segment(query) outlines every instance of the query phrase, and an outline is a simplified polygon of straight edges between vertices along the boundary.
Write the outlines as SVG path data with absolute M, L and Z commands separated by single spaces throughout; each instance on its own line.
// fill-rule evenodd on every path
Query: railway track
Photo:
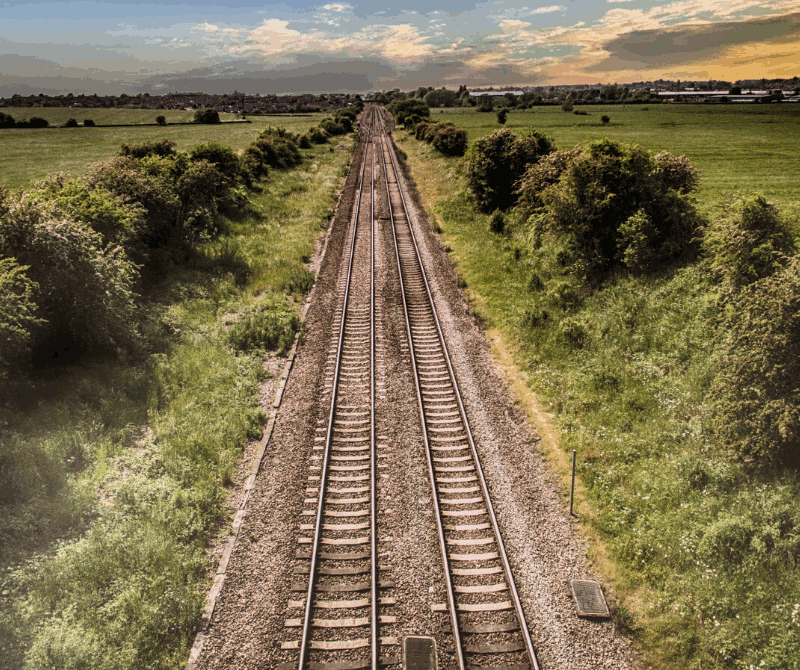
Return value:
M 380 419 L 376 411 L 380 353 L 376 346 L 381 319 L 375 290 L 395 291 L 402 309 L 429 478 L 447 596 L 435 609 L 450 614 L 452 665 L 462 670 L 481 668 L 500 670 L 540 670 L 467 416 L 415 236 L 394 150 L 389 136 L 385 112 L 370 107 L 361 118 L 362 150 L 359 182 L 348 234 L 347 258 L 339 279 L 339 302 L 334 320 L 339 329 L 329 351 L 323 397 L 328 404 L 327 419 L 319 419 L 310 472 L 292 589 L 304 597 L 289 601 L 289 610 L 299 614 L 286 619 L 287 630 L 300 635 L 282 643 L 284 651 L 298 650 L 297 658 L 280 667 L 321 670 L 358 670 L 400 664 L 397 618 L 390 613 L 395 602 L 389 565 L 380 565 L 378 467 L 381 456 Z M 376 255 L 383 234 L 393 241 L 393 247 L 382 254 L 394 262 L 395 285 L 377 284 Z M 376 217 L 377 207 L 390 215 Z

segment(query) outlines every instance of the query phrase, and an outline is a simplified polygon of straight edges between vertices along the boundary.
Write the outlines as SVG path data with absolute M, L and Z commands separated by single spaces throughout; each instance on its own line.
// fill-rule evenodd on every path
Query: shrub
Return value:
M 479 208 L 485 212 L 508 208 L 515 204 L 517 198 L 516 183 L 524 174 L 529 165 L 536 162 L 554 150 L 552 142 L 538 131 L 531 131 L 527 136 L 519 137 L 507 129 L 500 129 L 475 142 L 469 152 L 466 167 L 466 176 L 468 185 L 476 199 Z
M 434 147 L 443 154 L 450 156 L 463 156 L 466 152 L 468 140 L 467 131 L 464 129 L 456 128 L 450 124 L 446 125 L 437 124 L 431 142 Z
M 328 142 L 328 136 L 326 132 L 318 127 L 314 127 L 309 130 L 307 134 L 310 141 L 315 144 L 324 144 Z
M 604 116 L 601 116 L 601 121 L 603 125 L 608 125 L 610 122 L 610 117 L 606 115 L 602 115 Z
M 221 123 L 219 113 L 215 110 L 211 108 L 197 109 L 194 115 L 193 122 L 200 124 L 217 124 Z
M 500 125 L 505 125 L 508 117 L 508 109 L 500 109 L 497 113 L 497 120 Z
M 800 349 L 800 260 L 792 257 L 784 268 L 745 287 L 730 301 L 720 325 L 726 339 L 719 361 L 720 372 L 711 388 L 711 403 L 714 416 L 713 427 L 721 443 L 738 457 L 763 464 L 789 462 L 796 466 L 800 460 L 800 358 L 797 354 Z
M 0 111 L 0 128 L 14 128 L 16 124 L 14 118 L 10 114 L 6 114 Z
M 259 134 L 254 142 L 245 149 L 243 156 L 244 160 L 254 177 L 259 177 L 265 175 L 269 167 L 277 169 L 287 169 L 297 165 L 303 160 L 297 145 L 298 138 L 294 134 L 274 132 L 276 129 L 268 129 Z
M 312 149 L 312 144 L 308 134 L 305 134 L 300 137 L 299 146 L 302 149 Z
M 84 119 L 83 124 L 84 127 L 93 127 L 95 126 L 95 122 L 91 119 Z
M 218 201 L 219 206 L 223 208 L 229 208 L 233 206 L 242 206 L 245 202 L 241 196 L 243 192 L 236 187 L 242 186 L 245 181 L 245 173 L 240 158 L 234 150 L 215 141 L 206 143 L 194 146 L 188 152 L 190 159 L 195 162 L 204 160 L 216 167 L 222 177 L 219 186 L 215 195 Z
M 574 108 L 574 106 L 572 102 L 567 100 L 568 101 L 564 101 L 561 105 L 561 110 L 564 112 L 572 112 Z
M 54 206 L 54 213 L 59 217 L 71 220 L 88 225 L 102 236 L 104 244 L 122 245 L 129 254 L 137 245 L 145 228 L 145 210 L 137 204 L 126 204 L 123 199 L 102 188 L 90 189 L 87 185 L 64 174 L 59 174 L 35 183 L 30 197 L 38 201 L 47 202 Z
M 156 120 L 157 125 L 162 126 L 163 126 L 167 125 L 167 121 L 165 116 L 163 115 L 158 115 L 155 120 Z
M 791 229 L 775 207 L 760 196 L 739 199 L 725 207 L 725 215 L 708 228 L 703 243 L 703 248 L 707 265 L 716 279 L 725 281 L 735 286 L 742 286 L 766 277 L 776 272 L 787 256 L 797 252 Z
M 255 305 L 244 310 L 231 328 L 228 336 L 230 344 L 236 349 L 245 350 L 276 350 L 283 355 L 289 349 L 300 326 L 300 317 L 287 301 L 276 300 L 261 300 Z
M 177 154 L 164 157 L 153 155 L 140 159 L 125 156 L 92 166 L 87 182 L 92 186 L 105 188 L 128 203 L 138 203 L 147 211 L 144 239 L 149 248 L 189 248 L 218 233 L 216 216 L 223 177 L 214 165 L 203 159 L 192 162 L 186 154 Z
M 320 122 L 320 126 L 328 135 L 333 136 L 343 135 L 347 132 L 345 128 L 342 124 L 338 123 L 332 119 L 328 118 Z
M 62 127 L 67 128 L 72 128 L 79 127 L 78 121 L 74 118 L 69 118 L 62 126 Z
M 122 143 L 119 154 L 121 156 L 129 156 L 133 158 L 142 158 L 153 155 L 162 157 L 175 155 L 175 150 L 176 142 L 165 138 L 161 140 L 130 145 L 126 143 Z
M 81 223 L 55 218 L 52 207 L 23 196 L 8 199 L 0 218 L 0 257 L 13 257 L 22 265 L 28 266 L 26 273 L 38 286 L 34 298 L 37 308 L 36 315 L 45 321 L 33 333 L 33 344 L 41 358 L 58 357 L 69 348 L 81 350 L 117 350 L 132 342 L 135 336 L 133 284 L 136 278 L 136 270 L 120 247 L 105 247 L 101 235 Z
M 0 258 L 0 369 L 12 367 L 24 359 L 29 351 L 33 331 L 42 321 L 36 316 L 36 307 L 33 297 L 39 286 L 24 274 L 29 268 L 25 266 L 19 266 L 14 258 Z
M 666 157 L 657 162 L 651 153 L 640 147 L 603 140 L 589 145 L 588 151 L 561 152 L 529 170 L 521 182 L 520 195 L 520 217 L 536 220 L 538 226 L 563 238 L 570 261 L 579 265 L 587 276 L 599 278 L 614 266 L 622 265 L 635 272 L 646 272 L 664 262 L 693 257 L 697 249 L 696 235 L 700 227 L 700 218 L 686 194 L 671 187 L 672 183 L 664 177 L 661 167 Z
M 393 101 L 387 108 L 390 113 L 394 116 L 395 122 L 399 125 L 405 125 L 407 117 L 414 115 L 421 118 L 426 118 L 430 117 L 430 109 L 426 103 L 421 100 L 416 98 Z
M 491 215 L 489 223 L 489 230 L 494 233 L 501 234 L 505 232 L 506 226 L 506 221 L 505 216 L 502 211 L 498 210 L 494 210 L 496 211 Z
M 49 127 L 49 123 L 46 119 L 36 116 L 34 116 L 27 120 L 20 120 L 16 122 L 16 128 L 45 128 Z

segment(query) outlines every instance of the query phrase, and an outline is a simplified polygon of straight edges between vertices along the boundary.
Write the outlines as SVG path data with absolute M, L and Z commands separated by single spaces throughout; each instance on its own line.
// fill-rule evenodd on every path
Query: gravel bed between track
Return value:
M 436 304 L 493 499 L 541 667 L 545 670 L 622 669 L 635 667 L 629 643 L 610 621 L 583 620 L 576 616 L 569 589 L 569 579 L 590 578 L 581 546 L 547 466 L 538 453 L 537 439 L 493 361 L 486 341 L 459 288 L 453 267 L 419 203 L 410 175 L 404 166 L 407 201 Z M 330 345 L 339 271 L 357 183 L 357 170 L 350 170 L 307 320 L 306 334 L 298 350 L 272 437 L 247 506 L 247 512 L 196 668 L 209 669 L 272 668 L 288 658 L 279 643 L 299 636 L 284 627 L 285 618 L 301 616 L 302 610 L 287 610 L 287 602 L 299 596 L 289 590 L 299 577 L 292 574 L 311 454 L 318 419 L 324 419 L 318 395 L 324 384 L 325 361 Z M 452 667 L 446 649 L 452 645 L 447 614 L 431 612 L 431 604 L 445 602 L 441 564 L 430 505 L 430 492 L 411 381 L 401 308 L 391 294 L 379 298 L 384 326 L 381 349 L 385 359 L 380 378 L 386 382 L 385 398 L 379 398 L 379 411 L 388 418 L 377 426 L 385 467 L 379 486 L 379 533 L 386 577 L 395 582 L 396 605 L 381 612 L 398 616 L 398 623 L 384 634 L 433 634 L 443 651 L 441 668 Z M 382 238 L 383 258 L 394 252 L 385 234 Z M 399 648 L 385 648 L 382 653 L 397 653 Z M 397 271 L 386 270 L 391 279 Z

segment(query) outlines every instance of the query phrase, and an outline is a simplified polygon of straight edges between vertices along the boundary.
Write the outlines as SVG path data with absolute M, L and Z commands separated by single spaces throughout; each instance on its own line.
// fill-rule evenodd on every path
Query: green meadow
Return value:
M 324 118 L 326 114 L 257 116 L 248 117 L 253 123 L 224 123 L 238 119 L 235 114 L 219 114 L 223 123 L 216 125 L 168 125 L 191 123 L 194 112 L 163 110 L 77 109 L 51 108 L 0 108 L 2 112 L 9 114 L 17 120 L 38 116 L 48 120 L 52 127 L 43 129 L 0 129 L 0 184 L 10 188 L 24 187 L 30 182 L 58 172 L 67 172 L 77 176 L 83 174 L 89 164 L 118 155 L 120 145 L 155 141 L 165 138 L 176 141 L 176 150 L 183 151 L 196 144 L 214 140 L 238 150 L 249 144 L 261 129 L 269 125 L 283 127 L 293 132 L 303 133 Z M 70 118 L 75 118 L 81 125 L 84 119 L 92 119 L 99 126 L 107 124 L 119 127 L 60 128 Z M 167 126 L 152 125 L 158 115 L 166 116 Z
M 314 277 L 305 267 L 330 219 L 352 154 L 350 136 L 302 151 L 302 164 L 289 170 L 273 169 L 250 190 L 248 202 L 220 222 L 222 233 L 141 286 L 138 307 L 142 348 L 117 358 L 87 357 L 64 367 L 34 369 L 0 384 L 0 474 L 13 484 L 0 493 L 0 670 L 75 668 L 114 670 L 179 668 L 184 664 L 215 568 L 206 553 L 210 536 L 228 523 L 225 506 L 247 441 L 259 438 L 266 420 L 258 386 L 268 375 L 263 358 L 285 350 L 301 326 L 296 310 Z M 89 155 L 90 140 L 75 173 L 80 174 L 90 161 L 116 155 L 120 142 L 180 137 L 180 150 L 212 138 L 238 147 L 252 141 L 268 122 L 305 132 L 316 122 L 306 117 L 232 126 L 176 127 L 108 130 L 107 143 Z M 58 169 L 39 156 L 32 166 L 18 165 L 17 184 Z M 55 129 L 42 135 L 63 142 L 67 134 Z M 236 144 L 225 133 L 238 132 Z M 14 142 L 4 134 L 4 146 Z
M 552 138 L 560 150 L 604 138 L 638 144 L 654 151 L 668 150 L 673 153 L 687 155 L 701 174 L 699 199 L 705 209 L 729 197 L 732 192 L 756 192 L 781 205 L 793 205 L 800 200 L 800 186 L 796 177 L 800 169 L 800 105 L 784 104 L 703 105 L 693 104 L 646 105 L 589 106 L 582 108 L 589 116 L 579 116 L 555 106 L 534 108 L 526 111 L 510 111 L 505 127 L 520 134 L 533 127 Z M 470 142 L 482 137 L 499 128 L 495 113 L 480 113 L 473 110 L 431 110 L 432 120 L 449 120 L 468 131 Z M 601 122 L 602 115 L 610 116 L 610 123 L 604 126 Z
M 631 634 L 648 666 L 672 670 L 784 670 L 800 668 L 800 478 L 794 467 L 762 466 L 738 459 L 716 438 L 709 395 L 731 351 L 727 324 L 736 323 L 734 309 L 724 309 L 734 290 L 712 280 L 708 256 L 639 276 L 620 269 L 595 286 L 585 284 L 563 264 L 557 240 L 545 237 L 538 247 L 528 223 L 508 212 L 505 233 L 490 231 L 490 215 L 478 212 L 466 183 L 463 159 L 447 157 L 402 130 L 396 131 L 398 145 L 405 151 L 425 204 L 483 325 L 501 340 L 515 363 L 522 390 L 532 391 L 553 426 L 543 425 L 544 451 L 562 477 L 562 495 L 569 495 L 568 464 L 573 448 L 578 452 L 578 519 L 590 542 L 589 556 L 611 599 L 616 622 Z M 606 137 L 687 156 L 701 174 L 697 205 L 711 230 L 729 210 L 725 205 L 735 193 L 762 194 L 778 205 L 799 242 L 800 187 L 796 177 L 800 163 L 800 109 L 789 105 L 741 106 L 662 105 L 649 107 L 586 107 L 591 116 L 577 116 L 552 107 L 510 113 L 506 126 L 519 135 L 532 127 L 553 138 L 559 150 Z M 471 143 L 500 127 L 494 113 L 431 110 L 433 120 L 449 120 L 468 130 Z M 755 358 L 761 355 L 757 338 L 751 344 Z M 599 122 L 604 113 L 612 118 L 608 127 Z

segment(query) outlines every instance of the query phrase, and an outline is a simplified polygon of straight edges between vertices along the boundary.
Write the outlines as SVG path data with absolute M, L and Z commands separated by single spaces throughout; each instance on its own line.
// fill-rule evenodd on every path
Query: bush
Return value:
M 500 125 L 505 125 L 508 117 L 508 109 L 500 109 L 497 113 L 497 120 Z
M 156 120 L 157 125 L 162 126 L 163 126 L 167 125 L 167 121 L 165 116 L 163 115 L 158 115 L 155 120 Z
M 38 286 L 33 298 L 37 306 L 36 315 L 45 321 L 33 333 L 33 343 L 40 360 L 74 354 L 81 350 L 118 350 L 135 339 L 133 284 L 138 274 L 120 247 L 106 247 L 99 233 L 80 223 L 56 218 L 52 207 L 23 196 L 8 199 L 0 216 L 0 257 L 15 257 L 20 265 L 29 266 L 26 273 Z
M 572 112 L 574 108 L 574 104 L 570 101 L 564 101 L 561 105 L 561 110 L 565 112 Z
M 800 463 L 800 358 L 797 354 L 800 349 L 800 260 L 792 257 L 784 268 L 745 287 L 735 296 L 727 307 L 720 327 L 726 338 L 719 364 L 720 372 L 711 390 L 711 403 L 714 416 L 713 427 L 721 443 L 740 458 L 762 464 L 786 462 L 796 466 Z
M 315 144 L 324 144 L 328 142 L 328 136 L 326 132 L 318 127 L 314 127 L 309 130 L 307 134 L 310 141 Z
M 796 248 L 791 229 L 775 207 L 760 196 L 739 199 L 725 207 L 725 215 L 708 228 L 702 244 L 707 266 L 717 280 L 725 281 L 737 287 L 743 286 L 771 275 L 779 269 L 787 256 L 796 253 Z
M 102 235 L 104 245 L 122 245 L 129 255 L 136 248 L 145 229 L 145 211 L 141 206 L 134 204 L 126 204 L 123 199 L 102 188 L 90 189 L 87 185 L 64 174 L 57 174 L 42 181 L 34 183 L 31 197 L 37 201 L 50 203 L 54 208 L 54 213 L 59 217 L 85 224 Z
M 529 165 L 538 162 L 541 158 L 554 150 L 554 146 L 550 140 L 537 131 L 531 131 L 527 136 L 519 137 L 507 129 L 500 129 L 475 142 L 469 152 L 466 167 L 466 176 L 468 185 L 476 199 L 479 209 L 485 212 L 508 208 L 515 204 L 517 198 L 516 183 L 524 174 Z
M 16 124 L 14 119 L 11 115 L 0 112 L 0 129 L 5 128 L 14 128 Z
M 230 343 L 234 348 L 242 350 L 276 350 L 281 354 L 286 353 L 291 346 L 295 335 L 300 326 L 300 317 L 287 301 L 277 300 L 261 300 L 255 305 L 244 310 L 237 320 L 230 329 L 228 337 Z
M 216 216 L 223 177 L 214 165 L 205 160 L 191 161 L 185 153 L 163 157 L 152 155 L 139 159 L 124 156 L 92 166 L 86 183 L 95 188 L 104 188 L 123 199 L 124 203 L 137 203 L 146 210 L 146 226 L 144 241 L 150 249 L 188 249 L 218 233 Z
M 338 123 L 332 119 L 328 118 L 323 120 L 320 124 L 320 128 L 322 129 L 331 136 L 336 136 L 343 135 L 347 132 L 345 128 L 342 124 Z
M 240 159 L 236 152 L 232 149 L 215 141 L 193 146 L 188 153 L 190 158 L 193 162 L 204 161 L 214 165 L 221 175 L 222 179 L 215 195 L 218 201 L 219 206 L 223 208 L 229 208 L 233 206 L 240 206 L 244 204 L 237 187 L 242 186 L 245 181 L 245 172 Z
M 62 127 L 67 128 L 74 128 L 79 127 L 78 121 L 74 118 L 69 118 L 62 126 Z
M 194 115 L 193 122 L 200 124 L 217 124 L 221 123 L 218 111 L 211 108 L 197 109 Z
M 397 100 L 391 103 L 387 109 L 394 116 L 395 122 L 399 125 L 405 125 L 407 117 L 414 115 L 420 118 L 426 118 L 430 117 L 430 109 L 426 103 L 419 99 L 414 98 L 403 100 Z
M 95 126 L 95 122 L 91 119 L 84 119 L 83 124 L 84 127 L 93 127 Z
M 601 121 L 603 125 L 608 125 L 610 122 L 610 117 L 606 115 L 602 115 L 604 116 L 601 116 Z
M 489 229 L 492 233 L 501 234 L 505 232 L 506 226 L 506 221 L 505 216 L 501 210 L 495 210 L 495 212 L 491 215 L 489 223 Z
M 130 145 L 126 143 L 122 143 L 119 154 L 121 156 L 129 156 L 133 158 L 142 158 L 153 155 L 163 157 L 175 155 L 174 147 L 177 146 L 175 142 L 166 138 L 161 140 Z
M 33 298 L 39 286 L 24 274 L 29 268 L 25 266 L 19 266 L 14 258 L 0 258 L 0 370 L 18 365 L 29 352 L 33 331 L 41 322 L 36 316 L 36 307 Z
M 49 123 L 45 118 L 34 116 L 27 120 L 20 120 L 16 122 L 16 128 L 45 128 L 49 127 Z
M 431 140 L 432 145 L 439 151 L 448 156 L 463 156 L 466 152 L 468 141 L 467 131 L 465 129 L 457 128 L 450 124 L 445 125 L 441 124 L 437 124 Z
M 299 136 L 279 129 L 269 128 L 260 133 L 256 140 L 244 150 L 242 159 L 245 165 L 252 175 L 257 178 L 266 175 L 268 168 L 287 169 L 295 166 L 302 162 L 302 156 L 298 148 Z M 313 138 L 313 129 L 309 133 Z
M 646 272 L 667 261 L 694 257 L 701 220 L 687 194 L 672 187 L 674 183 L 664 177 L 663 164 L 676 162 L 661 153 L 659 162 L 644 148 L 603 140 L 589 145 L 588 151 L 559 152 L 528 170 L 520 185 L 520 217 L 536 222 L 540 229 L 548 230 L 565 240 L 569 262 L 581 266 L 583 274 L 598 279 L 618 264 L 636 272 Z M 691 187 L 684 179 L 681 184 Z
M 312 149 L 312 144 L 308 134 L 305 134 L 300 137 L 299 146 L 302 149 Z

